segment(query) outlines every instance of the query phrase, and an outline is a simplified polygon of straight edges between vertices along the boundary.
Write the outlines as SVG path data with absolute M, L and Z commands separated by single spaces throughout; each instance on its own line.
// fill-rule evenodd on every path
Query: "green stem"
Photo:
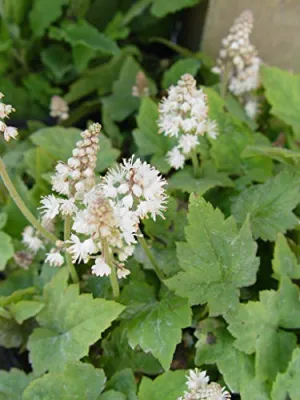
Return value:
M 68 253 L 68 251 L 65 252 L 66 257 L 67 265 L 69 272 L 73 282 L 76 283 L 80 282 L 79 281 L 78 275 L 74 265 L 73 264 L 71 254 Z M 69 240 L 71 236 L 71 232 L 72 218 L 71 216 L 66 216 L 64 224 L 64 240 L 65 242 Z
M 191 155 L 193 167 L 194 176 L 197 178 L 199 177 L 200 173 L 200 166 L 198 156 L 196 150 L 193 150 L 191 153 Z
M 227 88 L 229 75 L 230 69 L 230 63 L 227 63 L 225 67 L 224 72 L 222 76 L 220 92 L 221 97 L 224 99 L 226 98 Z
M 27 220 L 48 240 L 55 243 L 58 240 L 55 235 L 45 229 L 39 222 L 27 207 L 24 202 L 21 198 L 17 191 L 8 174 L 4 162 L 0 156 L 0 175 L 2 179 L 4 184 L 13 200 Z
M 148 258 L 152 265 L 156 273 L 156 274 L 160 281 L 163 281 L 164 278 L 163 277 L 159 267 L 154 258 L 143 235 L 140 230 L 138 236 L 138 240 Z
M 116 272 L 116 268 L 114 264 L 111 261 L 108 244 L 106 239 L 102 239 L 103 252 L 105 260 L 105 261 L 109 266 L 111 268 L 111 272 L 109 276 L 112 288 L 113 293 L 113 297 L 116 299 L 119 297 L 120 293 L 119 285 Z

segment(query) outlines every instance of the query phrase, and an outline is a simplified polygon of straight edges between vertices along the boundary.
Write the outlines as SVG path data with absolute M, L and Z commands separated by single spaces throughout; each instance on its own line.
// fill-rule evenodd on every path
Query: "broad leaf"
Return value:
M 142 381 L 139 388 L 139 400 L 172 400 L 176 399 L 184 394 L 187 389 L 186 382 L 186 372 L 183 370 L 178 370 L 176 371 L 169 371 L 159 376 L 153 381 L 147 377 L 143 377 Z
M 35 37 L 42 37 L 47 28 L 48 29 L 50 25 L 58 19 L 62 13 L 63 7 L 69 3 L 69 0 L 54 0 L 50 2 L 47 0 L 34 0 L 32 9 L 29 16 L 30 24 L 31 28 Z
M 253 233 L 255 238 L 261 238 L 264 240 L 276 240 L 277 233 L 284 233 L 289 229 L 294 228 L 298 223 L 298 219 L 292 211 L 296 207 L 300 200 L 300 190 L 299 186 L 300 180 L 300 176 L 288 170 L 285 170 L 273 178 L 271 178 L 264 184 L 253 186 L 241 193 L 236 200 L 231 211 L 238 221 L 242 223 L 249 214 Z
M 265 94 L 272 107 L 271 113 L 293 127 L 294 132 L 298 139 L 300 138 L 300 122 L 298 108 L 300 97 L 300 75 L 295 75 L 287 71 L 281 70 L 275 67 L 269 67 L 263 66 L 261 72 L 263 85 L 265 88 Z
M 189 223 L 185 230 L 186 242 L 177 244 L 177 254 L 182 271 L 165 282 L 173 290 L 180 296 L 187 297 L 192 305 L 208 303 L 210 315 L 226 314 L 237 309 L 239 302 L 239 291 L 241 287 L 249 286 L 255 283 L 258 266 L 258 260 L 256 256 L 256 244 L 252 238 L 248 220 L 239 231 L 233 217 L 226 219 L 220 210 L 214 208 L 202 198 L 191 196 L 188 218 Z
M 286 276 L 292 279 L 300 279 L 300 266 L 295 255 L 290 248 L 286 239 L 282 234 L 278 234 L 275 246 L 274 255 L 272 264 L 276 279 L 280 279 L 282 276 Z
M 24 392 L 21 400 L 55 400 L 59 399 L 66 400 L 83 400 L 97 400 L 104 387 L 106 379 L 103 370 L 94 368 L 92 365 L 75 362 L 66 365 L 60 373 L 51 372 L 31 382 Z
M 287 366 L 292 353 L 296 345 L 296 337 L 294 333 L 285 331 L 281 328 L 291 329 L 295 329 L 300 326 L 300 312 L 299 289 L 288 280 L 288 278 L 283 278 L 278 292 L 272 291 L 266 291 L 260 292 L 260 301 L 252 302 L 245 304 L 240 304 L 237 312 L 233 313 L 228 317 L 229 323 L 229 330 L 236 339 L 234 344 L 236 348 L 248 354 L 252 354 L 256 351 L 255 365 L 256 363 L 256 373 L 261 381 L 268 381 L 272 382 L 278 372 L 283 372 Z
M 138 128 L 134 130 L 133 135 L 135 141 L 138 147 L 140 154 L 144 156 L 149 155 L 155 154 L 160 155 L 165 155 L 168 150 L 170 146 L 170 139 L 158 133 L 158 127 L 157 123 L 158 117 L 158 107 L 156 103 L 151 99 L 147 97 L 142 100 L 141 105 L 137 119 L 137 124 Z
M 35 329 L 29 339 L 28 348 L 30 351 L 30 358 L 33 368 L 36 373 L 41 373 L 47 370 L 54 371 L 60 371 L 63 366 L 68 362 L 78 360 L 88 354 L 89 346 L 100 339 L 102 332 L 109 327 L 112 321 L 117 318 L 124 308 L 123 306 L 115 302 L 102 299 L 93 299 L 92 295 L 88 294 L 84 294 L 80 295 L 78 285 L 67 286 L 68 272 L 63 268 L 59 273 L 56 274 L 50 283 L 45 286 L 44 293 L 44 297 L 45 307 L 36 318 L 41 327 Z
M 20 324 L 22 324 L 25 320 L 35 316 L 36 315 L 41 311 L 44 306 L 42 302 L 31 300 L 21 300 L 20 302 L 14 303 L 9 306 L 9 309 L 16 321 Z
M 229 334 L 227 330 L 218 320 L 207 319 L 199 323 L 195 334 L 198 339 L 196 346 L 196 351 L 195 364 L 200 367 L 204 364 L 217 364 L 218 369 L 222 374 L 226 384 L 231 392 L 238 393 L 241 391 L 245 381 L 253 378 L 255 373 L 254 368 L 254 358 L 238 350 L 233 346 L 234 338 Z
M 299 164 L 300 160 L 300 152 L 296 152 L 285 148 L 276 147 L 260 145 L 248 145 L 244 150 L 242 154 L 242 158 L 249 158 L 259 156 L 263 156 L 287 164 L 295 165 Z
M 133 316 L 127 324 L 128 330 L 128 337 L 129 343 L 133 348 L 138 345 L 146 352 L 151 352 L 160 362 L 165 369 L 169 369 L 176 346 L 181 341 L 182 335 L 182 329 L 188 327 L 191 322 L 191 309 L 186 300 L 168 293 L 160 301 L 156 301 L 149 304 L 145 304 L 143 308 Z
M 137 387 L 134 374 L 130 368 L 116 372 L 111 379 L 107 382 L 106 389 L 113 389 L 122 393 L 125 395 L 127 400 L 138 400 L 136 393 L 137 391 Z
M 298 348 L 293 351 L 292 358 L 287 369 L 284 373 L 278 374 L 272 388 L 272 400 L 285 400 L 289 399 L 292 400 L 298 400 L 300 391 L 300 349 Z
M 187 73 L 192 75 L 192 77 L 196 75 L 200 67 L 200 61 L 192 58 L 185 58 L 187 59 L 183 59 L 179 60 L 172 65 L 164 74 L 162 82 L 162 87 L 166 89 L 168 89 L 171 85 L 175 85 L 182 76 L 183 75 Z
M 23 371 L 13 368 L 9 372 L 5 371 L 0 371 L 0 400 L 22 400 L 23 398 L 22 396 L 25 388 L 28 386 L 32 379 L 32 376 L 25 374 Z
M 132 89 L 136 82 L 136 78 L 138 73 L 141 69 L 140 65 L 135 61 L 133 57 L 128 57 L 125 62 L 120 72 L 120 76 L 118 80 L 114 83 L 113 87 L 113 91 L 112 95 L 102 100 L 110 112 L 113 120 L 118 121 L 122 121 L 135 111 L 138 107 L 140 103 L 140 98 L 132 96 Z M 155 89 L 152 83 L 148 80 L 150 93 L 155 95 Z

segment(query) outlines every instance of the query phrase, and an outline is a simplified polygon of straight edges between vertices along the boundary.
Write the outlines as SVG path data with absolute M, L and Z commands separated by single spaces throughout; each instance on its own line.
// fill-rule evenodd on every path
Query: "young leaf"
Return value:
M 300 201 L 299 190 L 300 176 L 288 170 L 285 170 L 276 176 L 269 179 L 266 183 L 254 186 L 242 192 L 236 200 L 231 211 L 238 221 L 242 223 L 249 214 L 253 233 L 255 238 L 274 241 L 278 233 L 284 233 L 289 229 L 294 228 L 298 223 L 298 219 L 292 211 Z
M 181 59 L 174 63 L 164 74 L 162 82 L 162 86 L 164 89 L 168 89 L 171 85 L 175 85 L 181 77 L 183 75 L 187 73 L 188 73 L 194 76 L 196 75 L 199 69 L 201 64 L 199 60 L 191 58 L 184 58 L 186 59 Z
M 10 236 L 3 232 L 0 232 L 0 271 L 4 269 L 8 260 L 12 257 L 14 253 L 14 249 L 11 238 Z
M 277 375 L 275 382 L 274 382 L 271 395 L 272 395 L 272 400 L 288 400 L 286 399 L 294 400 L 298 400 L 300 391 L 300 349 L 298 348 L 294 350 L 292 355 L 292 359 L 288 366 L 287 370 L 283 373 Z
M 176 346 L 181 341 L 182 335 L 182 329 L 191 325 L 191 309 L 186 300 L 178 297 L 172 294 L 168 293 L 161 301 L 148 304 L 139 312 L 127 323 L 128 331 L 128 339 L 129 343 L 133 348 L 138 345 L 146 352 L 151 352 L 160 362 L 165 370 L 169 368 L 171 363 Z
M 141 384 L 139 388 L 139 400 L 172 400 L 176 399 L 180 396 L 182 396 L 187 389 L 186 380 L 186 371 L 182 370 L 175 371 L 169 371 L 159 376 L 153 381 L 147 377 L 143 377 Z
M 79 362 L 74 362 L 66 365 L 63 370 L 59 373 L 50 372 L 37 379 L 32 381 L 23 393 L 22 400 L 50 400 L 61 399 L 68 400 L 74 399 L 97 400 L 104 387 L 106 379 L 103 370 L 94 368 L 92 365 Z
M 282 234 L 278 234 L 275 246 L 274 256 L 272 264 L 275 276 L 278 280 L 282 276 L 286 276 L 292 279 L 300 279 L 300 265 L 299 265 L 296 257 L 290 248 L 286 239 Z
M 292 353 L 296 345 L 296 337 L 294 333 L 285 331 L 281 328 L 290 329 L 295 329 L 300 327 L 300 312 L 299 289 L 290 282 L 288 278 L 282 278 L 278 292 L 272 291 L 266 291 L 260 292 L 260 301 L 241 304 L 236 312 L 228 315 L 229 326 L 229 330 L 236 339 L 234 344 L 236 348 L 248 354 L 252 354 L 256 352 L 255 362 L 256 374 L 262 381 L 267 381 L 272 382 L 278 372 L 283 372 L 287 366 Z
M 251 285 L 255 283 L 259 261 L 256 257 L 256 244 L 252 237 L 248 221 L 247 220 L 239 231 L 233 218 L 226 219 L 219 209 L 215 209 L 203 199 L 192 195 L 190 199 L 190 204 L 188 217 L 189 225 L 185 228 L 186 242 L 177 244 L 177 254 L 182 271 L 165 282 L 170 289 L 174 290 L 179 296 L 187 297 L 192 305 L 208 303 L 210 315 L 225 314 L 236 309 L 239 303 L 239 288 Z
M 0 371 L 0 400 L 21 400 L 24 390 L 29 384 L 32 379 L 32 375 L 28 375 L 24 372 L 18 369 L 12 368 L 9 372 L 5 371 Z
M 79 295 L 79 289 L 78 285 L 67 286 L 68 272 L 63 268 L 55 275 L 50 283 L 45 286 L 44 293 L 45 308 L 37 315 L 37 320 L 40 326 L 34 330 L 29 339 L 28 348 L 30 351 L 30 358 L 34 371 L 39 374 L 47 370 L 54 371 L 59 371 L 68 362 L 78 360 L 88 354 L 89 346 L 100 339 L 102 332 L 109 327 L 112 321 L 117 318 L 124 308 L 123 306 L 115 302 L 102 299 L 93 299 L 92 295 L 88 294 Z
M 300 123 L 298 106 L 300 99 L 300 75 L 295 75 L 287 71 L 281 70 L 275 67 L 269 67 L 263 66 L 261 70 L 262 82 L 265 89 L 265 94 L 272 107 L 271 111 L 273 115 L 277 116 L 277 117 L 293 127 L 294 132 L 298 139 L 300 138 Z

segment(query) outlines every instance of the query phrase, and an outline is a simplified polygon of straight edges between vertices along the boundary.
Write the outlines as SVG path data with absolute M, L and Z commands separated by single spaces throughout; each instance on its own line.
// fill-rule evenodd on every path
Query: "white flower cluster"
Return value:
M 229 32 L 228 36 L 222 40 L 222 46 L 217 61 L 217 65 L 213 68 L 213 72 L 220 74 L 222 79 L 228 79 L 228 88 L 235 95 L 240 96 L 258 88 L 260 84 L 259 72 L 262 61 L 258 56 L 256 48 L 250 43 L 250 37 L 253 27 L 253 15 L 251 10 L 244 10 L 241 14 L 235 21 Z
M 0 124 L 0 130 L 4 135 L 4 139 L 8 142 L 11 138 L 15 139 L 17 137 L 18 133 L 17 129 L 15 127 L 7 126 L 2 120 L 9 118 L 10 113 L 15 111 L 15 109 L 11 106 L 13 105 L 7 105 L 0 101 L 0 119 L 1 119 Z M 0 92 L 0 100 L 4 97 L 4 94 Z
M 148 80 L 146 76 L 143 71 L 139 71 L 136 76 L 136 82 L 134 86 L 132 88 L 132 96 L 134 97 L 138 97 L 149 96 L 150 92 L 149 91 Z
M 92 271 L 95 275 L 102 276 L 111 274 L 111 268 L 107 262 L 107 257 L 116 266 L 118 278 L 126 277 L 130 272 L 124 265 L 124 261 L 133 254 L 140 221 L 150 216 L 155 220 L 157 215 L 163 216 L 162 212 L 165 208 L 166 197 L 165 192 L 166 181 L 162 179 L 157 170 L 139 159 L 124 160 L 118 167 L 109 171 L 100 184 L 96 185 L 85 197 L 84 202 L 85 207 L 78 210 L 74 218 L 73 231 L 90 237 L 81 243 L 77 235 L 72 235 L 69 251 L 73 254 L 73 261 L 80 260 L 86 262 L 90 259 L 92 254 L 102 254 L 94 256 L 95 260 Z
M 56 172 L 52 180 L 54 191 L 67 196 L 67 199 L 51 194 L 42 198 L 40 208 L 45 221 L 53 220 L 57 215 L 71 216 L 73 221 L 71 229 L 72 233 L 70 240 L 62 245 L 57 246 L 48 253 L 46 261 L 55 266 L 63 265 L 64 259 L 60 252 L 63 247 L 72 255 L 73 262 L 87 262 L 93 258 L 92 273 L 100 276 L 109 275 L 111 271 L 111 265 L 115 265 L 118 278 L 124 278 L 131 272 L 124 267 L 124 262 L 133 253 L 140 220 L 149 216 L 155 219 L 157 215 L 162 215 L 166 200 L 165 189 L 166 181 L 162 179 L 157 170 L 139 159 L 124 160 L 116 169 L 111 169 L 99 184 L 95 184 L 95 171 L 98 148 L 98 136 L 101 128 L 100 124 L 92 124 L 90 128 L 82 133 L 82 139 L 77 143 L 72 156 L 68 161 L 67 165 L 60 163 L 56 166 Z
M 163 98 L 159 106 L 159 120 L 158 118 L 159 133 L 164 133 L 165 136 L 176 138 L 177 143 L 173 149 L 167 153 L 167 160 L 170 166 L 176 169 L 183 168 L 185 160 L 196 147 L 199 143 L 198 138 L 206 133 L 209 137 L 215 139 L 218 134 L 217 123 L 208 119 L 208 112 L 207 97 L 201 89 L 197 89 L 196 81 L 191 74 L 186 74 L 181 77 L 176 86 L 171 86 L 168 91 L 168 97 Z
M 217 383 L 213 382 L 209 383 L 209 378 L 206 374 L 206 371 L 200 371 L 197 369 L 193 370 L 190 370 L 187 376 L 187 383 L 188 391 L 185 392 L 183 396 L 180 397 L 176 400 L 227 400 L 231 399 L 230 393 L 223 388 Z
M 50 116 L 54 118 L 58 118 L 61 122 L 69 118 L 69 108 L 67 102 L 61 97 L 56 95 L 51 98 L 50 109 Z
M 95 170 L 97 159 L 97 154 L 99 150 L 99 136 L 101 128 L 101 124 L 94 123 L 86 130 L 81 133 L 82 140 L 78 141 L 75 148 L 72 153 L 72 157 L 68 161 L 67 165 L 59 162 L 56 167 L 56 173 L 52 178 L 52 182 L 53 190 L 60 194 L 67 195 L 69 198 L 82 199 L 86 193 L 90 191 L 95 184 Z M 72 203 L 68 205 L 72 208 Z
M 38 250 L 45 248 L 42 240 L 37 233 L 35 229 L 31 226 L 26 226 L 22 234 L 22 241 L 28 248 L 33 254 L 37 254 Z

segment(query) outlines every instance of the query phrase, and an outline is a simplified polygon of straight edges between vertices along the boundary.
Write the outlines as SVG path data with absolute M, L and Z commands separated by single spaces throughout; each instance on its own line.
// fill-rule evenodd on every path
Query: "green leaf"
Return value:
M 73 128 L 64 128 L 59 126 L 53 127 L 43 128 L 39 130 L 30 136 L 30 138 L 35 145 L 39 146 L 48 153 L 56 160 L 60 160 L 66 162 L 71 155 L 72 151 L 75 146 L 77 141 L 80 140 L 80 130 Z
M 72 62 L 72 58 L 70 54 L 63 46 L 59 45 L 53 45 L 44 49 L 41 53 L 41 59 L 43 63 L 46 67 L 51 73 L 56 81 L 59 82 L 69 73 L 72 71 L 73 67 Z
M 286 239 L 282 234 L 278 234 L 277 239 L 275 245 L 274 256 L 272 264 L 276 279 L 280 279 L 282 276 L 286 276 L 292 279 L 300 279 L 300 266 L 295 255 L 290 248 Z
M 166 89 L 168 89 L 171 85 L 175 85 L 181 77 L 183 75 L 187 73 L 191 74 L 192 76 L 196 75 L 199 69 L 201 64 L 200 61 L 193 58 L 188 58 L 184 59 L 181 59 L 176 62 L 164 73 L 162 81 L 162 87 Z
M 253 378 L 255 373 L 254 370 L 254 358 L 238 350 L 233 346 L 234 338 L 229 334 L 227 330 L 219 321 L 211 319 L 206 319 L 198 325 L 195 335 L 198 339 L 196 346 L 195 364 L 198 366 L 202 366 L 204 364 L 217 364 L 218 369 L 223 376 L 223 378 L 230 391 L 235 393 L 239 393 L 243 387 L 245 382 Z
M 139 153 L 143 156 L 155 154 L 158 155 L 165 155 L 170 147 L 170 140 L 163 135 L 158 133 L 158 128 L 157 124 L 158 116 L 158 106 L 154 101 L 147 97 L 143 98 L 137 118 L 137 124 L 138 128 L 134 130 L 133 135 L 135 141 L 139 149 Z
M 65 95 L 65 99 L 68 103 L 72 103 L 88 95 L 97 90 L 99 91 L 99 95 L 102 96 L 106 94 L 112 90 L 113 83 L 118 77 L 122 66 L 125 60 L 128 55 L 124 49 L 120 54 L 115 56 L 108 62 L 99 66 L 91 68 L 84 72 L 80 78 L 70 85 L 69 92 Z
M 245 148 L 242 154 L 242 158 L 249 158 L 258 156 L 262 156 L 290 165 L 297 165 L 300 161 L 300 152 L 296 152 L 288 149 L 277 147 L 266 146 L 260 145 L 249 145 L 245 147 Z
M 184 8 L 191 7 L 195 5 L 200 1 L 198 0 L 177 0 L 169 1 L 153 0 L 153 4 L 151 8 L 151 11 L 154 16 L 161 18 L 167 15 L 167 14 L 176 12 Z
M 146 306 L 131 319 L 128 323 L 128 339 L 129 343 L 133 348 L 138 345 L 146 352 L 151 352 L 160 362 L 165 370 L 169 368 L 171 363 L 176 346 L 181 341 L 182 335 L 182 329 L 188 327 L 191 322 L 191 309 L 186 300 L 169 293 L 160 301 L 151 303 Z
M 3 346 L 7 348 L 16 348 L 21 346 L 23 342 L 26 333 L 23 328 L 18 325 L 15 321 L 0 317 L 0 346 Z
M 257 245 L 252 238 L 248 220 L 239 231 L 233 218 L 231 217 L 225 220 L 224 216 L 219 209 L 215 209 L 203 199 L 192 195 L 190 199 L 190 204 L 188 218 L 189 223 L 185 230 L 186 242 L 177 244 L 177 255 L 182 271 L 165 282 L 170 289 L 174 290 L 179 296 L 187 297 L 192 305 L 208 303 L 210 315 L 226 314 L 237 309 L 239 302 L 239 289 L 255 283 L 259 263 L 256 254 Z
M 35 329 L 29 339 L 28 348 L 30 351 L 30 360 L 36 373 L 41 373 L 47 370 L 54 371 L 59 371 L 64 364 L 71 361 L 76 361 L 88 354 L 89 346 L 100 339 L 102 332 L 109 327 L 113 320 L 123 311 L 124 307 L 120 304 L 102 299 L 93 299 L 92 295 L 88 294 L 79 295 L 79 289 L 78 285 L 67 286 L 68 273 L 64 268 L 55 275 L 50 283 L 45 286 L 44 293 L 45 308 L 38 314 L 37 319 L 40 327 Z
M 178 370 L 176 371 L 169 371 L 159 376 L 153 381 L 147 377 L 143 377 L 139 390 L 139 400 L 172 400 L 176 399 L 180 396 L 182 396 L 187 389 L 186 382 L 186 371 L 182 370 Z
M 290 282 L 288 278 L 283 278 L 280 284 L 279 291 L 266 291 L 260 292 L 260 301 L 255 302 L 251 301 L 246 304 L 240 304 L 236 312 L 228 316 L 229 326 L 229 330 L 236 339 L 234 344 L 236 348 L 248 354 L 256 353 L 255 364 L 256 374 L 261 381 L 268 381 L 272 382 L 278 372 L 283 372 L 286 368 L 292 353 L 296 345 L 296 337 L 294 333 L 285 331 L 281 328 L 290 329 L 295 329 L 300 326 L 300 312 L 299 289 Z
M 215 140 L 211 139 L 211 155 L 218 169 L 236 175 L 248 175 L 251 180 L 262 182 L 272 175 L 272 160 L 259 156 L 253 157 L 249 159 L 243 159 L 242 154 L 246 146 L 255 144 L 262 139 L 259 135 L 254 135 L 248 127 L 230 114 L 224 111 L 224 101 L 212 88 L 205 88 L 205 92 L 208 96 L 209 112 L 209 117 L 217 122 L 220 134 Z
M 15 291 L 32 287 L 34 284 L 34 274 L 32 270 L 31 269 L 27 270 L 23 270 L 21 269 L 11 273 L 10 275 L 6 277 L 6 279 L 0 282 L 0 296 L 8 296 L 12 295 Z
M 287 71 L 282 70 L 275 67 L 269 67 L 263 66 L 261 70 L 262 82 L 265 89 L 265 94 L 268 101 L 272 105 L 271 113 L 289 125 L 291 125 L 297 138 L 300 139 L 300 121 L 298 109 L 300 98 L 300 75 L 295 75 Z
M 111 114 L 112 119 L 116 121 L 122 121 L 135 111 L 138 107 L 140 103 L 140 99 L 136 97 L 132 96 L 132 88 L 136 82 L 136 75 L 141 69 L 140 65 L 135 61 L 133 57 L 129 56 L 125 61 L 120 72 L 119 79 L 114 83 L 113 88 L 113 94 L 107 98 L 103 99 L 103 102 L 108 109 Z
M 300 388 L 300 349 L 298 348 L 294 350 L 292 355 L 292 359 L 289 364 L 287 369 L 284 373 L 278 374 L 272 388 L 272 400 L 285 400 L 289 399 L 292 400 L 296 400 L 299 398 Z
M 101 395 L 98 400 L 127 400 L 127 398 L 123 393 L 115 391 L 116 390 L 109 390 Z
M 148 354 L 144 353 L 140 348 L 136 349 L 132 349 L 128 344 L 127 329 L 124 325 L 114 329 L 111 335 L 104 339 L 103 338 L 102 344 L 103 354 L 101 358 L 102 364 L 109 376 L 125 368 L 131 368 L 134 372 L 150 375 L 156 375 L 162 372 L 162 369 L 159 363 L 150 353 Z
M 68 22 L 62 25 L 61 30 L 61 34 L 64 39 L 74 47 L 79 46 L 83 46 L 88 49 L 101 52 L 107 54 L 116 54 L 120 51 L 116 43 L 106 36 L 98 31 L 95 27 L 84 20 L 80 20 L 75 23 Z
M 35 0 L 31 11 L 29 15 L 30 26 L 32 30 L 35 37 L 39 37 L 43 36 L 45 32 L 53 22 L 54 22 L 61 16 L 63 7 L 69 3 L 69 0 L 52 0 L 50 4 L 48 0 Z
M 249 214 L 252 230 L 255 238 L 260 238 L 264 240 L 276 240 L 277 233 L 284 233 L 289 229 L 293 229 L 298 223 L 298 219 L 292 211 L 300 201 L 299 190 L 300 177 L 290 170 L 285 170 L 276 176 L 269 179 L 266 183 L 250 187 L 249 189 L 243 191 L 236 200 L 232 208 L 232 213 L 241 224 Z
M 9 372 L 5 371 L 0 371 L 0 400 L 22 400 L 22 395 L 25 389 L 29 384 L 32 379 L 32 375 L 26 375 L 23 371 L 13 368 Z
M 99 139 L 100 151 L 98 152 L 97 159 L 96 171 L 98 172 L 102 172 L 108 168 L 112 166 L 119 156 L 120 155 L 120 151 L 111 147 L 111 141 L 103 135 L 100 135 Z
M 137 387 L 134 374 L 130 368 L 116 372 L 111 379 L 107 382 L 106 389 L 113 389 L 122 393 L 125 395 L 127 400 L 138 400 L 136 393 L 137 391 Z
M 77 399 L 92 400 L 97 400 L 104 387 L 106 378 L 103 370 L 94 368 L 92 365 L 75 362 L 66 365 L 60 373 L 51 372 L 31 382 L 24 392 L 22 400 L 55 400 L 59 399 L 64 400 L 73 400 Z
M 14 249 L 11 238 L 10 236 L 3 232 L 0 232 L 0 271 L 4 269 L 6 265 L 8 260 L 14 255 Z
M 6 212 L 0 212 L 0 229 L 3 229 L 5 227 L 7 220 L 8 217 Z
M 226 173 L 222 173 L 215 172 L 203 177 L 195 178 L 192 168 L 186 167 L 182 170 L 177 172 L 172 175 L 168 182 L 168 190 L 180 190 L 184 191 L 188 193 L 196 193 L 201 196 L 209 190 L 213 188 L 218 186 L 225 187 L 232 187 L 233 183 Z
M 16 321 L 20 324 L 21 324 L 27 319 L 32 317 L 36 315 L 41 311 L 44 306 L 43 303 L 37 301 L 31 300 L 21 300 L 20 302 L 14 303 L 9 306 L 9 309 Z

